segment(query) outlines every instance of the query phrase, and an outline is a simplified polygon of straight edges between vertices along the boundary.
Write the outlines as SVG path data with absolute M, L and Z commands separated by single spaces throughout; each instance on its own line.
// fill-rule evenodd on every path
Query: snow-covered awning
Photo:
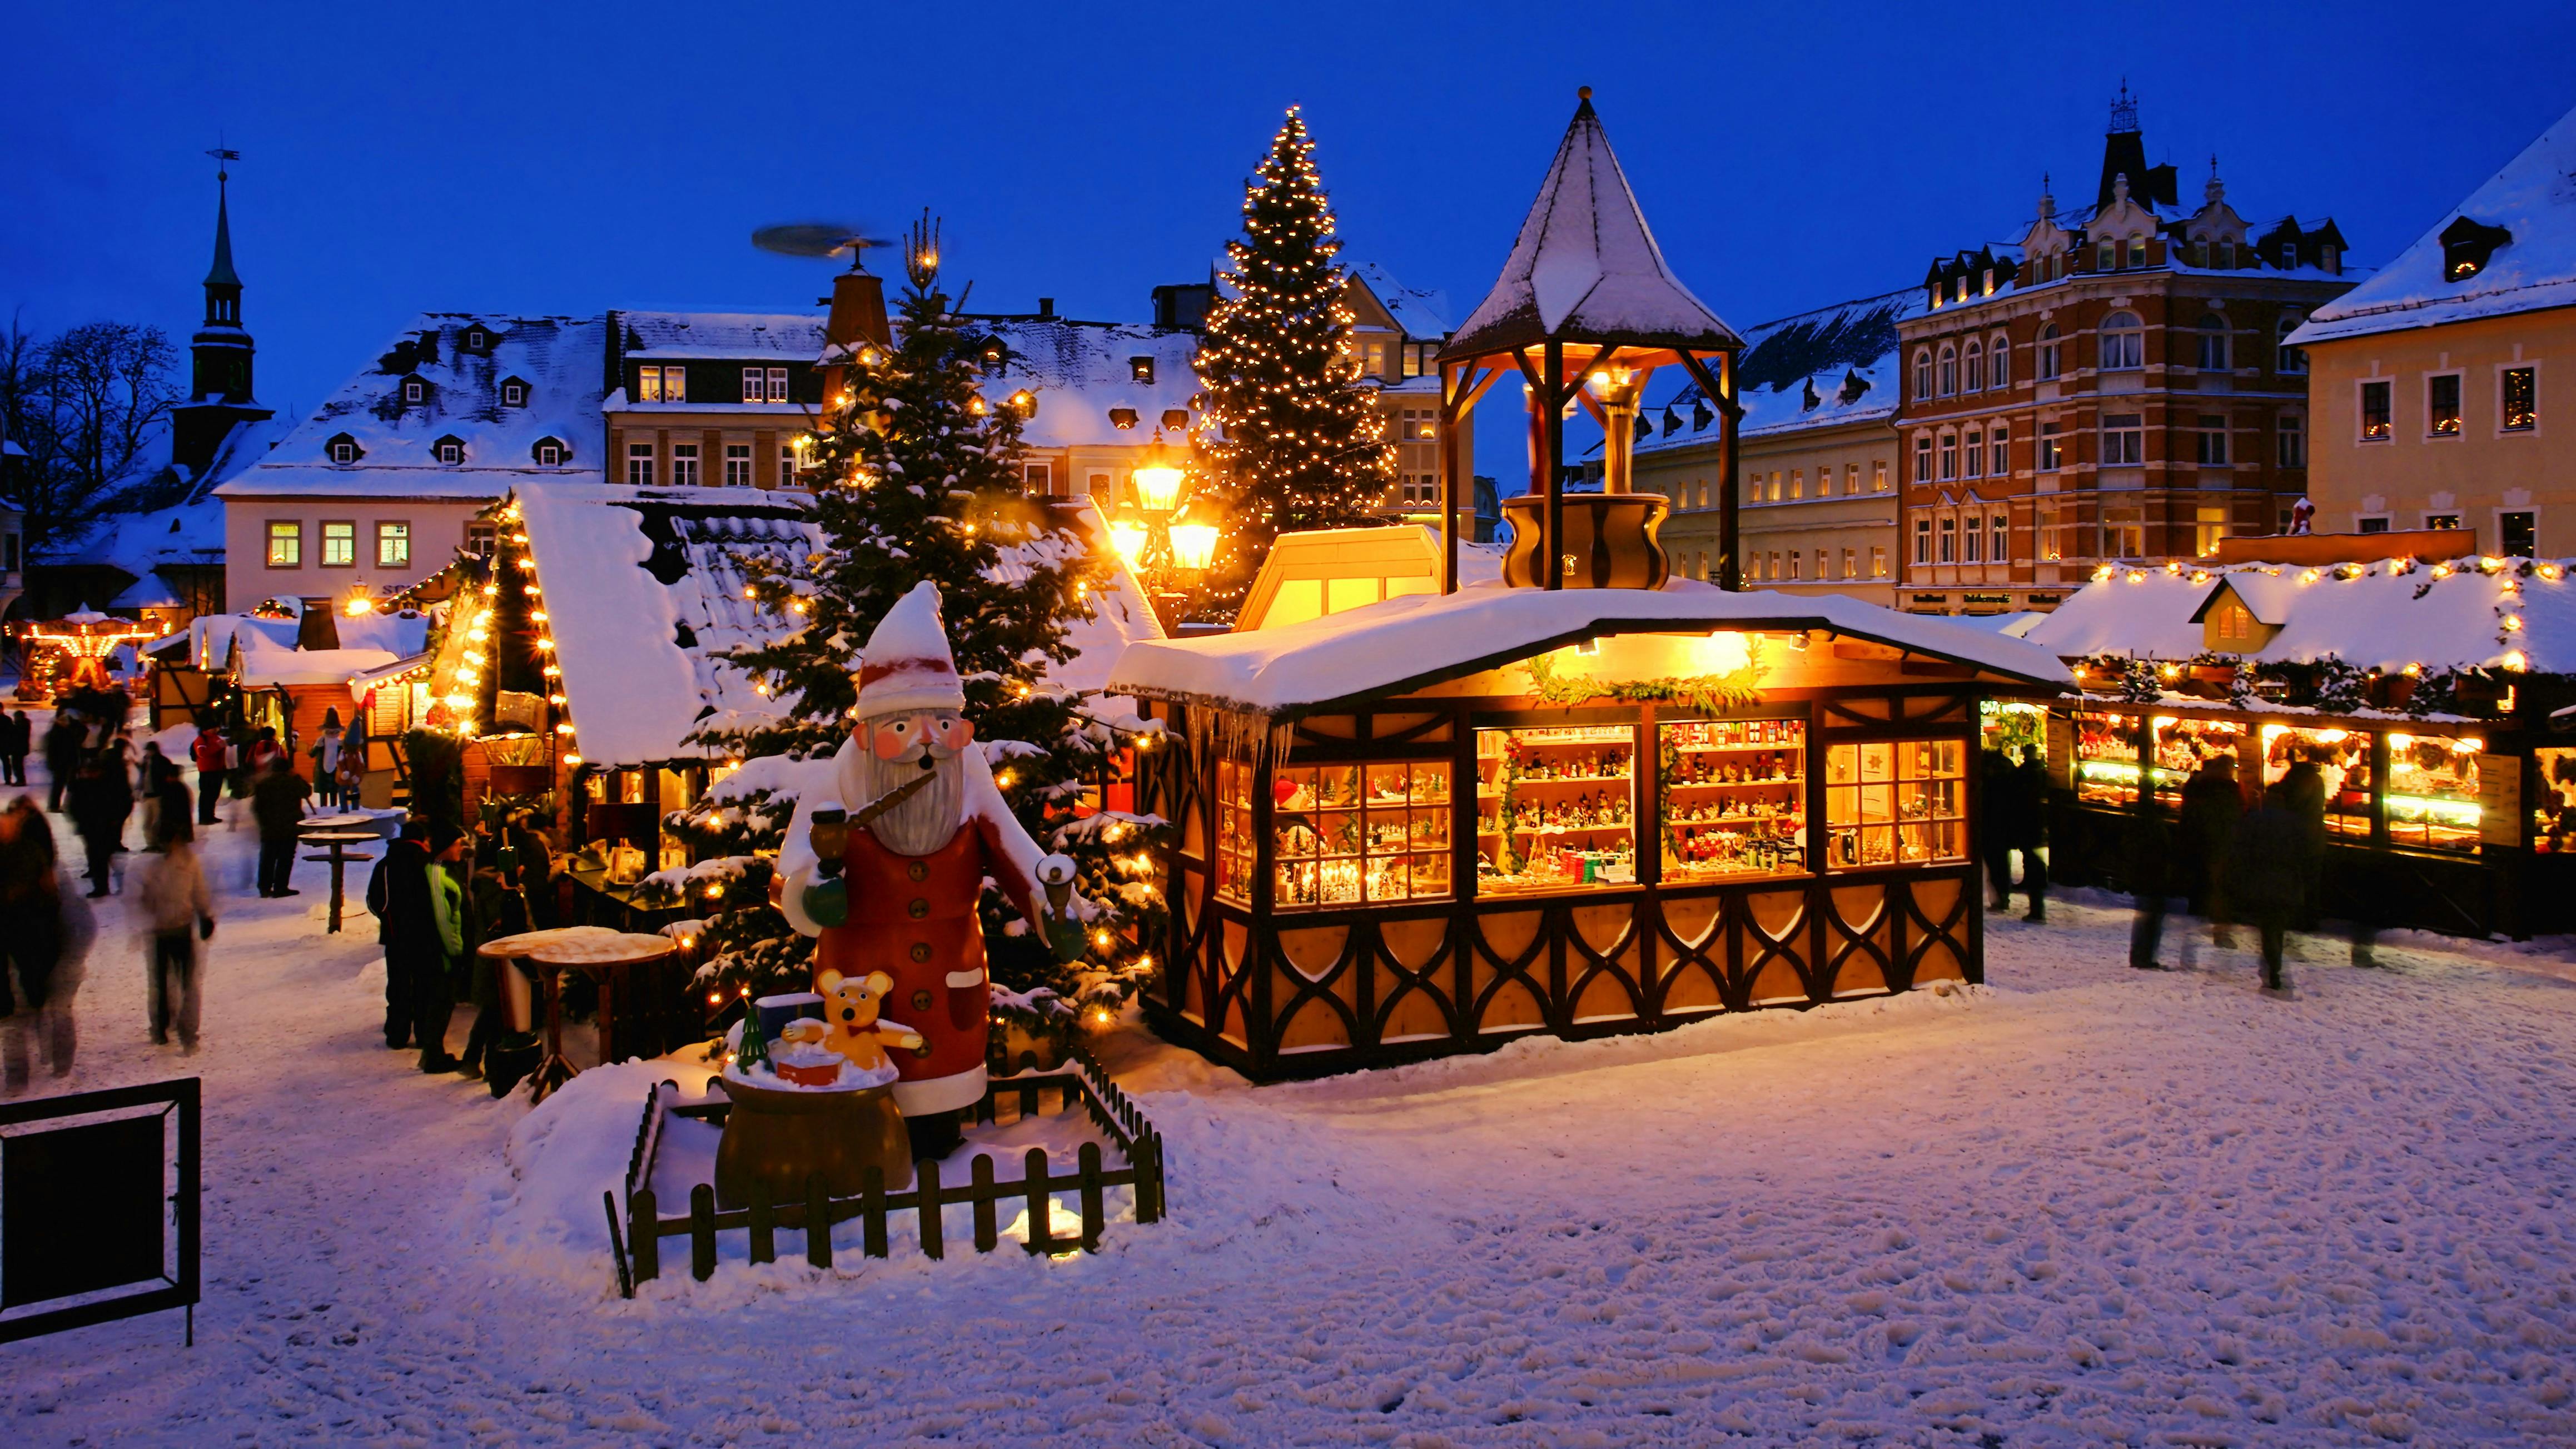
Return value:
M 1412 691 L 1565 646 L 1616 635 L 1820 630 L 1968 666 L 2018 682 L 2058 689 L 2067 683 L 2067 670 L 2051 653 L 2016 639 L 1933 616 L 1905 614 L 1837 595 L 1795 596 L 1764 590 L 1728 592 L 1697 580 L 1675 579 L 1659 590 L 1603 589 L 1542 590 L 1483 583 L 1451 593 L 1408 596 L 1273 629 L 1131 645 L 1108 681 L 1114 693 L 1203 703 L 1265 715 L 1293 715 Z
M 353 693 L 363 693 L 374 688 L 378 685 L 428 667 L 435 661 L 435 651 L 424 651 L 396 659 L 389 663 L 368 668 L 351 675 L 346 681 Z
M 395 663 L 397 657 L 382 649 L 348 648 L 329 650 L 303 650 L 280 648 L 261 642 L 248 644 L 241 652 L 235 682 L 246 689 L 279 686 L 348 686 L 352 676 Z
M 2210 650 L 2200 618 L 2223 589 L 2233 594 L 2260 623 L 2279 631 L 2240 656 L 2255 663 L 2314 663 L 2329 657 L 2365 670 L 2515 668 L 2554 673 L 2576 672 L 2576 586 L 2567 577 L 2571 562 L 2493 559 L 2441 564 L 2404 559 L 2329 566 L 2257 565 L 2219 570 L 2126 569 L 2089 584 L 2028 631 L 2028 640 L 2066 659 L 2103 654 L 2183 662 Z

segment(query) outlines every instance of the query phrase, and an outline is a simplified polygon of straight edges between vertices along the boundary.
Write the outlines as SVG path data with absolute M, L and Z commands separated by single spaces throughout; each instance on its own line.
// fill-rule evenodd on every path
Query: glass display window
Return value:
M 1216 769 L 1216 847 L 1214 859 L 1214 892 L 1219 898 L 1243 905 L 1251 903 L 1251 883 L 1256 865 L 1256 847 L 1253 835 L 1252 790 L 1257 771 L 1248 763 L 1232 759 L 1219 759 Z
M 2130 715 L 2078 711 L 2073 716 L 2075 742 L 2074 789 L 2080 803 L 2121 807 L 2136 801 L 2141 775 L 2137 734 L 2139 721 Z
M 2046 707 L 2024 702 L 1987 699 L 1979 703 L 1981 746 L 1987 750 L 2001 751 L 2007 759 L 2017 763 L 2025 746 L 2039 749 L 2044 755 L 2046 748 Z
M 2531 803 L 2533 849 L 2543 853 L 2564 853 L 2576 850 L 2576 748 L 2541 748 L 2533 750 L 2537 788 Z
M 2273 724 L 2262 727 L 2265 787 L 2286 779 L 2293 768 L 2303 762 L 2313 763 L 2320 775 L 2325 803 L 2324 825 L 2328 835 L 2366 842 L 2371 834 L 2372 794 L 2369 733 L 2335 728 L 2309 728 Z M 2472 848 L 2476 838 L 2475 784 L 2471 784 L 2467 830 Z
M 1829 869 L 1839 870 L 1963 860 L 1965 856 L 1964 779 L 1965 741 L 1916 739 L 1828 745 L 1825 790 Z
M 2483 739 L 2391 733 L 2388 737 L 2389 780 L 2385 800 L 2391 844 L 2407 848 L 2476 851 L 2481 844 L 2480 772 L 2479 757 L 2485 746 Z
M 1681 722 L 1657 726 L 1660 754 L 1662 880 L 1672 884 L 1760 875 L 1800 874 L 1806 872 L 1805 723 L 1794 720 L 1747 720 L 1718 722 Z
M 1275 874 L 1273 904 L 1280 908 L 1330 906 L 1447 898 L 1450 894 L 1450 767 L 1446 761 L 1281 766 L 1274 772 L 1272 824 Z
M 1476 731 L 1478 892 L 1487 895 L 1635 883 L 1636 731 L 1629 725 L 1482 729 Z
M 2223 756 L 2242 760 L 2240 752 L 2246 742 L 2247 727 L 2239 722 L 2162 716 L 2152 719 L 2154 762 L 2148 773 L 2158 801 L 2171 810 L 2179 810 L 2184 785 L 2205 762 Z

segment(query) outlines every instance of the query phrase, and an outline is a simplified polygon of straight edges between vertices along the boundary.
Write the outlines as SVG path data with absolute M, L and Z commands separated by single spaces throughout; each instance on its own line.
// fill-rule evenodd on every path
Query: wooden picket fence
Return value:
M 804 1200 L 773 1204 L 757 1185 L 745 1208 L 718 1211 L 710 1184 L 694 1185 L 686 1213 L 664 1217 L 650 1182 L 665 1120 L 674 1115 L 721 1124 L 731 1105 L 723 1100 L 683 1105 L 675 1082 L 663 1081 L 648 1093 L 626 1176 L 623 1214 L 613 1194 L 603 1194 L 621 1294 L 632 1298 L 635 1283 L 660 1276 L 662 1238 L 687 1238 L 692 1276 L 703 1282 L 716 1271 L 718 1233 L 747 1229 L 751 1263 L 775 1262 L 775 1232 L 824 1224 L 825 1231 L 805 1231 L 806 1259 L 817 1268 L 833 1266 L 830 1225 L 859 1219 L 865 1257 L 888 1258 L 890 1225 L 902 1214 L 913 1214 L 921 1250 L 933 1260 L 945 1257 L 944 1207 L 971 1203 L 974 1250 L 991 1253 L 1000 1243 L 1000 1215 L 1004 1204 L 1025 1205 L 1029 1227 L 1026 1252 L 1053 1254 L 1098 1250 L 1106 1222 L 1104 1196 L 1108 1187 L 1131 1187 L 1137 1224 L 1161 1221 L 1165 1204 L 1164 1143 L 1151 1122 L 1087 1052 L 1078 1049 L 1060 1069 L 1038 1070 L 1029 1056 L 1020 1075 L 994 1080 L 972 1117 L 977 1124 L 997 1124 L 1002 1103 L 1014 1105 L 1017 1119 L 1037 1116 L 1046 1093 L 1056 1093 L 1061 1111 L 1082 1110 L 1116 1147 L 1125 1164 L 1106 1167 L 1099 1143 L 1083 1143 L 1071 1173 L 1055 1172 L 1043 1148 L 1028 1149 L 1020 1182 L 996 1183 L 990 1154 L 976 1155 L 966 1184 L 944 1183 L 937 1160 L 917 1161 L 913 1188 L 889 1193 L 880 1169 L 870 1168 L 859 1196 L 828 1197 L 818 1175 L 808 1178 Z M 1081 1225 L 1075 1238 L 1054 1233 L 1052 1198 L 1059 1191 L 1076 1194 Z

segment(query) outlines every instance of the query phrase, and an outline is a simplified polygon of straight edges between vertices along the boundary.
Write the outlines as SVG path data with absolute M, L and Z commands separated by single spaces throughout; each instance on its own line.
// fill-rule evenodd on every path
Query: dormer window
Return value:
M 1155 380 L 1155 359 L 1150 356 L 1134 356 L 1129 359 L 1132 380 L 1141 384 L 1152 385 Z
M 450 435 L 438 439 L 433 445 L 433 454 L 439 463 L 452 466 L 462 464 L 466 447 L 460 438 Z
M 1166 409 L 1162 415 L 1161 424 L 1164 429 L 1175 432 L 1185 431 L 1189 424 L 1189 413 L 1182 409 Z
M 466 343 L 468 348 L 479 351 L 484 349 L 487 345 L 487 335 L 483 329 L 478 327 L 468 330 Z
M 425 401 L 426 393 L 426 384 L 420 379 L 412 378 L 405 380 L 402 386 L 403 401 L 407 404 L 416 404 Z
M 2279 266 L 2285 270 L 2297 269 L 2298 264 L 2296 242 L 2286 240 L 2281 243 Z
M 2217 247 L 2217 267 L 2223 270 L 2236 268 L 2236 254 L 2235 243 L 2231 240 L 2222 240 Z
M 332 463 L 338 465 L 353 465 L 363 457 L 363 451 L 351 434 L 341 433 L 330 438 L 326 444 L 327 456 Z
M 2511 233 L 2505 228 L 2488 225 L 2463 216 L 2456 219 L 2438 235 L 2444 251 L 2444 279 L 2454 283 L 2467 280 L 2486 268 L 2495 250 L 2511 241 Z
M 2338 254 L 2337 249 L 2331 246 L 2327 246 L 2320 249 L 2320 268 L 2339 275 Z
M 1139 415 L 1137 409 L 1120 407 L 1109 409 L 1108 414 L 1113 426 L 1121 430 L 1132 430 L 1138 425 Z
M 553 468 L 562 466 L 567 460 L 568 450 L 560 440 L 550 436 L 537 441 L 532 450 L 533 459 L 539 467 Z
M 500 392 L 502 405 L 509 407 L 521 407 L 526 405 L 528 397 L 528 385 L 524 380 L 514 377 L 502 381 Z

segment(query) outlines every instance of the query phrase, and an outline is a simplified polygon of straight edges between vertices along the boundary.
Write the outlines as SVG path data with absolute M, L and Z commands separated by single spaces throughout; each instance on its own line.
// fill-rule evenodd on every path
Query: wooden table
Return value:
M 531 1078 L 533 1099 L 539 1100 L 579 1070 L 562 1053 L 559 973 L 566 969 L 579 970 L 600 982 L 600 1036 L 603 1058 L 613 1059 L 613 1026 L 617 976 L 628 969 L 664 959 L 679 950 L 676 942 L 664 936 L 624 933 L 597 927 L 566 927 L 499 938 L 479 946 L 478 953 L 498 959 L 525 959 L 538 968 L 545 999 L 545 1050 Z
M 326 933 L 338 933 L 342 928 L 344 867 L 348 862 L 374 860 L 375 856 L 348 851 L 350 845 L 382 843 L 382 837 L 371 833 L 308 830 L 302 837 L 303 843 L 328 847 L 328 855 L 306 855 L 307 861 L 328 862 L 331 868 L 331 887 Z
M 299 822 L 299 831 L 306 832 L 356 830 L 362 827 L 372 827 L 379 824 L 381 817 L 351 813 L 308 817 Z

